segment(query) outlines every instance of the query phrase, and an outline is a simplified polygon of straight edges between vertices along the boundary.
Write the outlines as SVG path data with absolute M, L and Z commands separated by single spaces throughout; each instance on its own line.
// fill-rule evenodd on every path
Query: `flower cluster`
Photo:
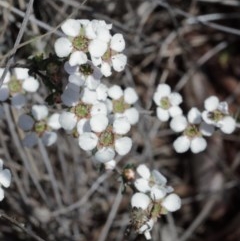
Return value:
M 122 71 L 125 67 L 127 60 L 127 56 L 121 53 L 125 47 L 125 41 L 122 35 L 118 33 L 111 35 L 110 31 L 112 27 L 112 24 L 108 24 L 104 21 L 94 20 L 91 21 L 87 20 L 72 19 L 68 19 L 62 24 L 61 28 L 64 33 L 67 37 L 62 37 L 58 39 L 55 43 L 55 51 L 58 57 L 69 57 L 69 65 L 71 66 L 82 65 L 86 64 L 90 60 L 94 66 L 99 66 L 101 71 L 104 76 L 110 76 L 112 72 L 111 68 L 118 72 Z
M 183 114 L 183 112 L 179 106 L 182 102 L 182 98 L 180 94 L 175 92 L 171 92 L 171 88 L 166 84 L 158 84 L 157 90 L 154 94 L 153 99 L 157 107 L 157 117 L 162 121 L 168 121 L 171 117 L 170 123 L 170 127 L 174 132 L 183 134 L 175 140 L 173 144 L 174 149 L 179 153 L 184 153 L 190 149 L 193 153 L 198 153 L 205 150 L 207 146 L 207 143 L 204 137 L 211 136 L 214 132 L 216 128 L 221 130 L 224 134 L 231 134 L 235 130 L 236 126 L 236 122 L 233 117 L 230 116 L 228 109 L 228 104 L 225 102 L 220 102 L 216 96 L 211 96 L 205 100 L 204 104 L 205 110 L 202 112 L 198 109 L 194 107 L 190 109 L 186 118 Z
M 4 191 L 2 187 L 8 188 L 10 186 L 11 182 L 11 172 L 7 169 L 3 169 L 3 161 L 4 160 L 0 159 L 0 200 L 1 202 L 4 198 Z
M 109 88 L 103 84 L 99 84 L 96 89 L 89 89 L 86 85 L 81 88 L 73 83 L 69 83 L 66 88 L 62 96 L 62 101 L 68 108 L 60 114 L 59 121 L 62 128 L 73 134 L 73 136 L 78 138 L 80 148 L 86 151 L 91 151 L 96 160 L 104 163 L 113 160 L 116 153 L 120 155 L 126 155 L 130 150 L 132 146 L 132 141 L 130 137 L 125 136 L 130 130 L 132 125 L 137 123 L 139 116 L 138 110 L 132 106 L 139 99 L 134 89 L 129 87 L 124 90 L 119 86 L 115 85 Z
M 129 174 L 129 170 L 122 175 L 126 178 L 132 182 L 135 190 L 136 190 L 131 199 L 131 224 L 135 231 L 140 234 L 144 234 L 147 239 L 151 239 L 150 232 L 158 218 L 162 215 L 172 212 L 177 211 L 181 206 L 181 200 L 178 195 L 174 194 L 172 186 L 167 186 L 167 179 L 158 171 L 154 169 L 151 173 L 147 165 L 142 164 L 137 167 L 136 171 L 139 176 L 138 178 L 135 178 L 135 172 L 131 177 L 125 174 Z
M 107 77 L 111 75 L 113 70 L 119 72 L 125 69 L 127 58 L 122 52 L 125 48 L 125 41 L 121 33 L 111 34 L 112 25 L 100 20 L 92 20 L 68 19 L 60 26 L 65 36 L 56 40 L 54 46 L 56 55 L 52 55 L 48 58 L 39 57 L 33 58 L 30 69 L 22 68 L 13 68 L 12 73 L 8 72 L 0 89 L 0 102 L 9 102 L 19 110 L 27 104 L 27 93 L 35 93 L 39 87 L 39 80 L 29 75 L 40 76 L 50 94 L 45 100 L 48 104 L 48 97 L 53 97 L 51 112 L 48 105 L 35 104 L 23 114 L 21 109 L 17 124 L 26 134 L 23 140 L 24 147 L 32 147 L 41 141 L 48 147 L 57 141 L 57 131 L 62 128 L 77 141 L 80 148 L 93 156 L 94 160 L 102 164 L 106 170 L 112 170 L 116 167 L 115 155 L 124 156 L 130 152 L 132 145 L 132 139 L 128 136 L 131 129 L 139 120 L 139 112 L 135 106 L 138 100 L 138 96 L 134 88 L 117 85 L 106 85 L 101 80 L 103 76 Z M 204 101 L 205 110 L 202 112 L 194 106 L 185 117 L 180 106 L 183 100 L 180 94 L 172 91 L 168 84 L 159 84 L 153 98 L 158 119 L 163 122 L 169 121 L 171 130 L 181 134 L 173 143 L 174 149 L 180 154 L 190 149 L 194 154 L 205 150 L 207 144 L 205 137 L 212 135 L 216 129 L 220 129 L 223 133 L 230 134 L 235 130 L 236 124 L 235 120 L 230 116 L 227 102 L 220 102 L 216 96 L 212 96 Z M 137 167 L 136 171 L 132 168 L 125 168 L 122 173 L 124 184 L 132 187 L 134 193 L 131 199 L 131 225 L 137 233 L 145 235 L 146 239 L 151 239 L 150 231 L 160 216 L 180 209 L 181 203 L 180 197 L 173 192 L 173 188 L 167 185 L 167 179 L 157 170 L 150 171 L 148 167 L 142 164 Z M 0 158 L 0 201 L 5 196 L 2 187 L 9 187 L 11 180 L 11 174 L 9 170 L 3 168 L 3 162 Z M 5 69 L 0 69 L 1 76 Z M 0 106 L 0 118 L 2 115 L 2 110 Z

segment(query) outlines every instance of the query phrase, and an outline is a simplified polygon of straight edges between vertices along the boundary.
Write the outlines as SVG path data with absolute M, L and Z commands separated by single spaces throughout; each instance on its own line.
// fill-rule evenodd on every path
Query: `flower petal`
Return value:
M 24 114 L 20 116 L 18 120 L 18 125 L 22 130 L 27 131 L 28 131 L 32 129 L 35 122 L 31 116 L 26 114 Z
M 54 132 L 47 131 L 45 132 L 44 133 L 41 138 L 44 145 L 46 146 L 50 146 L 54 144 L 57 140 L 57 134 Z
M 111 58 L 113 69 L 118 72 L 119 72 L 123 71 L 127 63 L 127 56 L 123 54 L 117 54 L 111 57 Z
M 125 46 L 125 41 L 123 37 L 123 35 L 118 33 L 118 34 L 113 35 L 110 43 L 110 48 L 117 52 L 122 52 L 124 50 Z
M 187 115 L 188 121 L 192 124 L 200 124 L 202 119 L 201 114 L 201 113 L 197 108 L 193 107 L 193 109 L 192 107 L 188 113 L 188 117 Z
M 69 62 L 70 66 L 82 65 L 83 64 L 87 63 L 88 59 L 86 54 L 84 52 L 80 51 L 75 51 L 70 55 Z
M 99 114 L 92 116 L 92 118 L 90 120 L 90 124 L 92 131 L 97 132 L 101 132 L 105 130 L 108 125 L 109 120 L 108 119 L 106 115 L 104 114 Z
M 180 210 L 181 204 L 181 200 L 178 195 L 174 194 L 171 194 L 167 196 L 162 203 L 162 206 L 168 210 L 168 211 L 173 212 L 178 210 L 179 208 Z
M 160 121 L 164 122 L 168 121 L 170 116 L 169 115 L 169 111 L 164 109 L 160 107 L 158 107 L 157 110 L 157 116 Z
M 132 87 L 127 87 L 124 91 L 124 101 L 128 104 L 132 105 L 133 104 L 138 100 L 138 96 L 135 90 L 136 89 L 130 88 Z
M 123 138 L 118 138 L 115 142 L 115 148 L 116 152 L 120 155 L 126 155 L 131 150 L 132 144 L 132 139 L 128 137 L 121 137 Z
M 235 119 L 230 116 L 227 116 L 223 118 L 220 123 L 221 127 L 220 128 L 223 133 L 230 134 L 234 131 L 236 127 L 236 123 Z
M 184 136 L 181 136 L 179 137 L 174 141 L 173 146 L 176 152 L 179 153 L 183 153 L 187 151 L 190 147 L 190 141 L 188 137 Z
M 131 127 L 131 126 L 127 118 L 125 117 L 122 117 L 115 119 L 113 123 L 113 129 L 114 133 L 122 135 L 124 135 L 130 131 Z
M 191 143 L 190 148 L 193 153 L 197 153 L 201 152 L 206 149 L 207 145 L 207 143 L 205 139 L 201 137 L 196 137 L 192 139 Z
M 108 147 L 104 147 L 102 148 L 95 153 L 95 156 L 94 156 L 97 161 L 102 162 L 104 163 L 109 161 L 113 159 L 114 159 L 115 155 L 115 151 L 112 148 Z
M 140 176 L 144 178 L 145 179 L 149 179 L 151 174 L 149 168 L 144 164 L 142 164 L 138 166 L 136 170 Z
M 33 93 L 37 91 L 39 87 L 39 81 L 36 79 L 32 77 L 30 77 L 24 80 L 22 85 L 23 89 L 27 91 L 28 92 Z
M 140 208 L 144 210 L 146 210 L 151 202 L 151 200 L 146 194 L 142 193 L 138 193 L 140 192 L 136 193 L 132 196 L 131 201 L 131 206 L 133 207 Z
M 128 109 L 124 112 L 124 116 L 126 116 L 130 124 L 132 125 L 136 124 L 139 120 L 139 113 L 137 109 L 133 107 Z
M 62 37 L 58 39 L 57 39 L 54 45 L 55 52 L 57 56 L 61 58 L 63 57 L 67 57 L 71 52 L 73 48 L 72 44 L 67 38 L 63 37 Z
M 84 132 L 86 133 L 82 133 L 79 138 L 79 144 L 80 148 L 81 148 L 86 151 L 90 151 L 94 149 L 97 145 L 98 141 L 98 139 L 97 135 L 91 132 Z
M 39 120 L 37 121 L 45 119 L 48 115 L 48 110 L 47 106 L 43 105 L 33 105 L 32 108 L 31 112 L 33 116 L 36 119 L 34 120 Z
M 10 186 L 11 180 L 11 174 L 10 170 L 6 169 L 5 169 L 1 171 L 0 174 L 0 184 L 6 188 L 8 188 Z
M 91 41 L 88 47 L 89 52 L 91 56 L 98 58 L 98 57 L 102 57 L 107 50 L 107 43 L 98 39 L 95 39 Z
M 68 112 L 64 112 L 60 114 L 59 119 L 59 123 L 60 123 L 62 128 L 69 131 L 74 130 L 72 129 L 76 126 L 77 122 L 77 119 L 74 113 Z
M 218 108 L 219 100 L 216 96 L 211 96 L 207 98 L 204 102 L 204 106 L 207 111 L 213 111 L 217 109 Z
M 179 116 L 175 116 L 171 121 L 170 124 L 170 128 L 175 132 L 181 132 L 186 128 L 188 123 L 187 124 L 187 120 L 186 117 L 182 115 L 177 115 Z
M 144 193 L 149 192 L 151 189 L 149 185 L 149 181 L 143 178 L 139 178 L 135 180 L 134 184 L 137 190 Z
M 73 37 L 75 37 L 79 35 L 81 26 L 79 22 L 80 21 L 78 21 L 74 19 L 67 19 L 61 26 L 62 31 L 67 35 Z

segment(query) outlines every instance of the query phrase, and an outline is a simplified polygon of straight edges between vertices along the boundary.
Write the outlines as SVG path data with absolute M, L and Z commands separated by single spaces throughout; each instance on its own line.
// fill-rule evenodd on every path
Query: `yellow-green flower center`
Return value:
M 34 126 L 34 131 L 39 135 L 40 135 L 47 129 L 47 125 L 45 121 L 38 121 L 40 122 L 36 122 Z
M 124 97 L 119 98 L 121 99 L 115 100 L 112 101 L 113 105 L 113 112 L 116 113 L 123 113 L 126 109 L 130 108 L 130 105 L 126 103 L 125 104 Z
M 111 128 L 107 128 L 105 131 L 100 134 L 99 139 L 99 144 L 106 147 L 107 146 L 112 146 L 114 142 L 115 137 L 113 133 Z
M 79 51 L 87 52 L 88 50 L 88 45 L 89 41 L 85 36 L 81 35 L 78 36 L 74 38 L 72 43 L 74 48 Z
M 188 136 L 189 138 L 193 138 L 199 136 L 201 136 L 201 134 L 199 130 L 198 126 L 194 125 L 195 124 L 192 124 L 188 125 L 184 132 L 184 135 Z
M 163 109 L 168 110 L 171 106 L 171 104 L 168 97 L 163 97 L 160 101 L 160 105 Z
M 91 105 L 86 104 L 81 102 L 82 103 L 80 103 L 71 109 L 71 112 L 75 113 L 75 114 L 79 119 L 86 118 L 88 117 L 90 113 Z
M 83 64 L 81 66 L 80 64 L 79 71 L 80 72 L 85 76 L 88 76 L 92 74 L 93 74 L 94 70 L 90 64 Z
M 218 110 L 214 110 L 216 111 L 210 112 L 208 114 L 208 119 L 209 117 L 212 121 L 217 122 L 223 119 L 225 115 L 220 111 Z
M 16 79 L 12 79 L 8 84 L 9 89 L 12 94 L 16 93 L 20 93 L 22 90 L 22 82 Z

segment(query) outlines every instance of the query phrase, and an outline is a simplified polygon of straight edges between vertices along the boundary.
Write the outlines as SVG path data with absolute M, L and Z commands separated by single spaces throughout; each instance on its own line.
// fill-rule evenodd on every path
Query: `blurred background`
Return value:
M 139 164 L 144 163 L 152 169 L 156 169 L 163 173 L 181 198 L 183 204 L 181 210 L 160 219 L 152 231 L 152 241 L 175 241 L 240 241 L 240 146 L 239 129 L 229 136 L 218 132 L 209 138 L 207 150 L 197 155 L 191 153 L 177 154 L 173 149 L 172 144 L 176 136 L 169 128 L 168 123 L 160 123 L 153 112 L 149 115 L 152 105 L 152 97 L 157 85 L 165 82 L 184 96 L 183 109 L 185 113 L 193 106 L 203 110 L 203 101 L 210 95 L 216 95 L 222 100 L 226 100 L 230 106 L 230 111 L 239 123 L 240 114 L 240 0 L 234 0 L 96 0 L 35 0 L 30 18 L 24 33 L 21 46 L 14 57 L 14 64 L 25 64 L 27 57 L 42 53 L 46 56 L 54 51 L 53 44 L 60 34 L 56 29 L 66 18 L 91 19 L 100 19 L 113 24 L 113 33 L 123 33 L 126 41 L 125 53 L 128 57 L 128 64 L 125 71 L 104 80 L 105 83 L 134 87 L 140 96 L 138 107 L 141 113 L 140 122 L 130 131 L 134 143 L 131 153 L 124 157 L 117 159 L 119 168 L 128 163 Z M 5 190 L 5 199 L 0 204 L 0 210 L 13 219 L 10 221 L 0 216 L 0 241 L 36 240 L 12 223 L 15 220 L 30 232 L 32 231 L 45 241 L 98 241 L 145 240 L 143 236 L 136 235 L 133 230 L 128 236 L 123 235 L 129 223 L 130 199 L 132 192 L 128 190 L 123 196 L 119 191 L 119 176 L 113 172 L 101 172 L 91 158 L 80 150 L 76 141 L 60 131 L 58 143 L 51 147 L 46 148 L 40 145 L 32 149 L 25 149 L 21 143 L 22 134 L 16 126 L 18 112 L 5 104 L 5 118 L 0 123 L 0 154 L 13 176 L 11 187 Z M 0 67 L 5 67 L 8 53 L 13 47 L 29 2 L 22 0 L 0 0 Z M 47 91 L 43 88 L 34 97 L 34 103 L 43 103 Z

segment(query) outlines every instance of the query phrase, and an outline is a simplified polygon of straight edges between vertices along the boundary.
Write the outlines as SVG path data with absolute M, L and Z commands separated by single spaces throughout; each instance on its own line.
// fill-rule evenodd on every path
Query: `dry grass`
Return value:
M 113 24 L 113 31 L 123 33 L 127 42 L 126 54 L 130 58 L 125 72 L 113 76 L 108 82 L 135 87 L 140 96 L 139 107 L 142 113 L 140 121 L 132 132 L 134 143 L 131 153 L 119 161 L 119 168 L 130 162 L 137 164 L 144 163 L 164 173 L 183 200 L 183 206 L 181 210 L 161 220 L 154 228 L 152 234 L 153 240 L 172 241 L 202 240 L 209 241 L 236 241 L 240 239 L 239 223 L 240 219 L 240 209 L 239 170 L 240 151 L 239 130 L 228 136 L 218 133 L 209 139 L 207 149 L 203 154 L 194 155 L 190 153 L 177 155 L 171 146 L 175 136 L 169 129 L 168 124 L 162 124 L 154 117 L 147 114 L 152 104 L 152 96 L 158 82 L 167 82 L 184 96 L 184 108 L 186 112 L 192 105 L 202 108 L 204 99 L 213 93 L 227 100 L 239 121 L 240 87 L 240 53 L 239 49 L 240 39 L 240 3 L 236 0 L 192 0 L 187 1 L 171 0 L 165 2 L 158 0 L 87 0 L 83 3 L 76 0 L 34 0 L 31 16 L 26 15 L 28 1 L 20 0 L 0 0 L 0 53 L 1 67 L 12 67 L 16 64 L 23 63 L 28 56 L 43 52 L 47 54 L 53 51 L 53 43 L 61 33 L 56 27 L 67 18 L 103 19 Z M 0 205 L 1 210 L 13 219 L 0 218 L 0 241 L 37 240 L 29 234 L 30 230 L 46 241 L 64 241 L 145 240 L 132 232 L 128 238 L 123 236 L 129 221 L 129 204 L 130 190 L 123 197 L 119 192 L 119 182 L 116 173 L 100 173 L 90 157 L 80 150 L 77 143 L 71 138 L 60 132 L 58 144 L 47 149 L 39 143 L 38 147 L 30 150 L 22 147 L 20 139 L 22 134 L 16 126 L 17 112 L 5 104 L 6 119 L 0 122 L 0 153 L 13 175 L 13 183 L 6 193 L 6 197 Z M 43 103 L 45 95 L 43 91 L 34 98 L 39 103 Z M 24 231 L 13 224 L 14 219 L 25 227 Z M 21 30 L 24 30 L 20 45 L 17 41 Z M 26 27 L 20 26 L 25 16 Z

